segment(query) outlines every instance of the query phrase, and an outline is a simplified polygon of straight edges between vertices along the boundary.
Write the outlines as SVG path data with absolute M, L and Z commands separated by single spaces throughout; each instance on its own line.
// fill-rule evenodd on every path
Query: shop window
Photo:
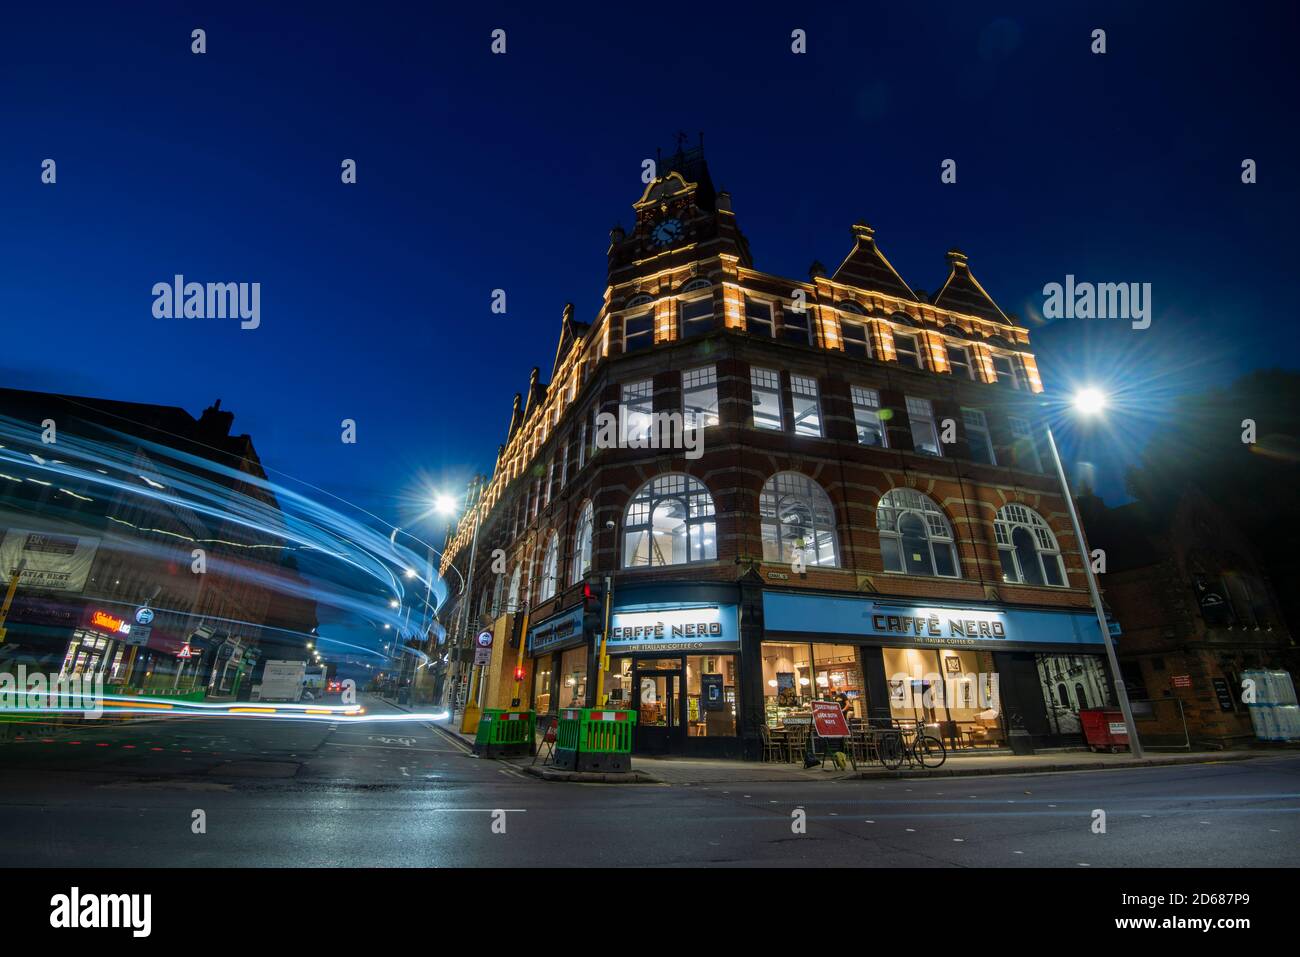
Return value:
M 948 747 L 975 748 L 1005 744 L 1005 723 L 1003 718 L 999 677 L 994 670 L 992 652 L 966 648 L 884 648 L 882 655 L 888 690 L 890 715 L 895 724 L 906 727 L 924 723 L 929 733 L 942 738 Z
M 852 719 L 866 718 L 867 703 L 858 650 L 855 646 L 843 645 L 764 642 L 761 648 L 765 719 L 769 727 L 807 727 L 811 714 L 811 703 L 815 700 L 838 701 Z
M 797 559 L 807 566 L 837 566 L 837 548 L 833 509 L 829 497 L 817 482 L 799 473 L 781 472 L 766 480 L 760 498 L 760 514 L 764 561 L 773 562 L 793 562 Z
M 622 709 L 630 709 L 633 705 L 633 660 L 629 657 L 611 659 L 611 666 L 607 678 L 609 688 L 608 697 L 608 702 L 611 707 Z
M 1078 715 L 1079 709 L 1105 707 L 1110 701 L 1109 688 L 1101 657 L 1092 655 L 1052 655 L 1043 654 L 1035 656 L 1050 732 L 1056 734 L 1069 735 L 1080 734 L 1082 729 Z
M 533 707 L 536 713 L 542 714 L 551 712 L 552 692 L 552 666 L 553 658 L 549 656 L 537 661 L 534 683 L 534 694 Z
M 736 736 L 737 731 L 737 679 L 736 658 L 732 655 L 704 655 L 686 657 L 687 733 L 692 736 L 703 737 Z
M 995 522 L 995 534 L 1005 582 L 1026 584 L 1064 586 L 1067 582 L 1059 547 L 1053 534 L 1044 519 L 1036 512 L 1018 503 L 1009 503 L 998 510 Z
M 713 501 L 706 487 L 698 479 L 679 473 L 671 473 L 646 482 L 631 499 L 624 517 L 623 568 L 682 564 L 717 559 L 715 514 Z
M 556 691 L 558 699 L 558 708 L 580 708 L 585 706 L 587 689 L 587 651 L 585 646 L 565 651 L 562 655 Z
M 959 570 L 952 530 L 944 513 L 931 499 L 914 489 L 898 488 L 888 492 L 880 499 L 876 513 L 884 570 L 909 574 L 945 577 L 959 577 Z
M 583 579 L 590 572 L 592 564 L 593 529 L 593 506 L 591 501 L 586 501 L 580 510 L 576 526 L 572 567 L 571 584 L 575 584 Z

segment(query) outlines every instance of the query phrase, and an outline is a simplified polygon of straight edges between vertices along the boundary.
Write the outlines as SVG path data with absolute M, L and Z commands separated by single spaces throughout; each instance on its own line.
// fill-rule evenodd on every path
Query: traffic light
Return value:
M 525 675 L 525 668 L 521 665 L 517 665 L 514 670 L 514 679 L 518 682 L 523 682 Z
M 603 616 L 603 603 L 604 591 L 603 584 L 586 581 L 583 586 L 584 633 L 591 637 L 600 633 L 604 625 Z

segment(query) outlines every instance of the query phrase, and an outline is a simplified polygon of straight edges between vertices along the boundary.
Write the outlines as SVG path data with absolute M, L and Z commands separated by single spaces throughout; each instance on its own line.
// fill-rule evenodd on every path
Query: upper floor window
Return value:
M 837 566 L 837 548 L 833 511 L 829 497 L 817 482 L 800 473 L 780 472 L 768 479 L 763 487 L 760 499 L 760 513 L 764 561 L 772 562 L 800 562 L 804 565 Z
M 716 368 L 712 365 L 686 370 L 682 373 L 682 395 L 684 427 L 688 429 L 697 429 L 717 425 L 719 421 L 719 404 L 717 384 Z
M 1067 584 L 1064 567 L 1059 547 L 1049 526 L 1038 513 L 1018 503 L 1009 503 L 998 510 L 995 522 L 995 532 L 1004 581 L 1025 584 L 1063 586 Z
M 907 367 L 920 370 L 924 368 L 917 336 L 912 334 L 894 332 L 895 355 L 899 363 Z
M 998 384 L 1012 387 L 1017 389 L 1021 387 L 1018 365 L 1018 360 L 1010 355 L 994 353 L 991 357 Z
M 569 444 L 567 440 L 560 445 L 559 454 L 560 467 L 559 486 L 561 489 L 566 485 L 568 476 L 568 462 Z
M 619 418 L 628 440 L 641 442 L 648 441 L 652 431 L 653 393 L 653 381 L 648 379 L 635 382 L 623 384 Z
M 884 421 L 881 417 L 880 395 L 876 390 L 858 386 L 851 386 L 851 395 L 858 441 L 860 444 L 879 447 L 887 447 L 887 436 Z
M 516 565 L 511 577 L 506 607 L 507 613 L 515 613 L 519 611 L 520 607 L 519 601 L 521 584 L 522 563 Z
M 577 467 L 579 471 L 585 467 L 587 454 L 588 436 L 588 422 L 585 413 L 579 427 L 579 440 L 577 452 Z
M 959 577 L 954 539 L 948 520 L 937 504 L 921 492 L 908 488 L 894 488 L 881 497 L 876 513 L 884 570 L 910 574 L 947 577 Z
M 840 326 L 843 349 L 847 354 L 862 357 L 871 357 L 872 353 L 867 323 L 849 320 L 841 320 Z
M 941 446 L 932 404 L 928 399 L 906 397 L 906 404 L 913 441 L 914 450 L 921 453 L 938 456 L 942 455 Z
M 547 466 L 544 494 L 544 505 L 549 505 L 551 500 L 552 490 L 554 479 L 554 474 L 555 462 L 553 458 L 547 462 Z
M 557 533 L 553 531 L 548 540 L 545 548 L 539 592 L 539 601 L 545 601 L 555 596 L 557 591 L 559 570 L 559 538 Z
M 506 579 L 504 575 L 499 574 L 494 576 L 495 580 L 492 594 L 491 609 L 490 613 L 492 618 L 495 618 L 502 614 L 504 610 L 503 605 L 505 590 Z
M 961 378 L 969 379 L 973 378 L 972 367 L 968 350 L 965 346 L 947 345 L 947 355 L 949 367 L 952 374 Z
M 584 578 L 590 572 L 592 565 L 593 531 L 593 506 L 591 501 L 586 501 L 580 510 L 575 532 L 571 579 L 571 584 L 575 584 Z
M 968 445 L 973 459 L 984 464 L 997 465 L 986 417 L 984 413 L 980 410 L 963 407 L 962 411 Z
M 678 305 L 679 315 L 679 337 L 685 339 L 706 333 L 713 328 L 714 304 L 711 284 L 705 279 L 694 279 L 687 283 L 682 290 Z
M 795 434 L 820 437 L 822 433 L 817 380 L 811 377 L 799 375 L 791 375 L 791 389 Z
M 762 335 L 770 338 L 774 337 L 774 323 L 771 303 L 757 300 L 746 297 L 745 303 L 746 328 L 749 333 Z
M 629 502 L 624 519 L 623 568 L 682 564 L 715 559 L 717 554 L 714 504 L 706 487 L 695 478 L 679 473 L 670 473 L 645 482 Z
M 782 338 L 787 341 L 807 345 L 811 344 L 812 315 L 811 308 L 805 303 L 795 303 L 783 306 L 782 325 Z
M 781 430 L 783 426 L 779 372 L 754 366 L 751 370 L 751 389 L 753 412 L 753 423 L 756 428 Z
M 1017 467 L 1040 473 L 1044 471 L 1030 422 L 1027 418 L 1012 416 L 1008 416 L 1007 422 L 1013 440 L 1012 449 L 1013 458 Z
M 623 352 L 628 353 L 647 348 L 653 344 L 653 313 L 648 312 L 641 315 L 626 317 L 624 321 L 624 335 Z

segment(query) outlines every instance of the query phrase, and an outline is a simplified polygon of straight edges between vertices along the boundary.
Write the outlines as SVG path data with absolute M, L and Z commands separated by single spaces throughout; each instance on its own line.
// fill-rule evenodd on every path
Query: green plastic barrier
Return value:
M 488 757 L 520 756 L 531 753 L 534 740 L 535 715 L 533 711 L 513 711 L 502 709 L 484 709 L 479 720 L 473 750 L 475 754 Z
M 636 723 L 636 713 L 630 710 L 596 709 L 561 709 L 558 724 L 554 758 L 557 767 L 580 771 L 630 771 L 634 728 Z

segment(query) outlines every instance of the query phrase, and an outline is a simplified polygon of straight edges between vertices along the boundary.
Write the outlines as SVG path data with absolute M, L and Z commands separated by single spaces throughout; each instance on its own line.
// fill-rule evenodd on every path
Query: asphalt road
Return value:
M 503 763 L 473 758 L 441 732 L 415 722 L 369 725 L 172 717 L 0 745 L 0 866 L 311 866 L 744 865 L 1117 867 L 1122 866 L 1250 867 L 1300 865 L 1300 755 L 1180 767 L 934 780 L 793 782 L 697 786 L 561 784 L 529 778 Z M 202 809 L 207 832 L 193 833 L 194 811 Z M 1096 834 L 1096 811 L 1105 811 L 1105 832 Z M 380 701 L 364 702 L 375 712 L 393 711 Z

